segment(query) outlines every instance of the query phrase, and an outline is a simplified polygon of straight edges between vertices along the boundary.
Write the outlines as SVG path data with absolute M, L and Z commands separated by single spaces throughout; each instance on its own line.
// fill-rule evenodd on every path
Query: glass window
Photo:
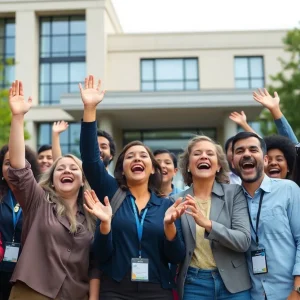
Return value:
M 235 57 L 235 66 L 234 64 L 235 72 L 235 87 L 239 89 L 247 89 L 264 88 L 264 66 L 263 57 Z
M 0 18 L 0 56 L 2 69 L 1 67 L 0 72 L 0 88 L 8 88 L 14 79 L 15 65 L 14 67 L 15 47 L 15 19 L 11 18 Z
M 160 91 L 173 90 L 195 90 L 199 89 L 198 60 L 197 58 L 168 58 L 164 59 L 158 58 L 160 59 L 141 59 L 141 91 L 155 91 L 162 90 Z
M 86 39 L 85 16 L 64 16 L 62 17 L 41 17 L 40 20 L 40 103 L 48 105 L 59 103 L 62 94 L 73 92 L 78 92 L 78 84 L 86 75 L 85 71 Z
M 69 126 L 67 130 L 63 132 L 60 136 L 61 148 L 63 154 L 67 154 L 70 153 L 75 155 L 80 158 L 79 144 L 80 132 L 80 128 L 81 124 L 79 123 L 69 123 Z M 43 145 L 46 144 L 52 144 L 52 123 L 40 123 L 38 126 L 38 148 Z

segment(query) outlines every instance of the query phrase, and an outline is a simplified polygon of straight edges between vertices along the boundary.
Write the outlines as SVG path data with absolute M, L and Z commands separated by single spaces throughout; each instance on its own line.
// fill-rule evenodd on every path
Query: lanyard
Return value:
M 256 243 L 258 247 L 259 243 L 258 228 L 259 224 L 260 216 L 262 204 L 263 199 L 264 195 L 264 191 L 262 190 L 261 192 L 259 204 L 256 220 L 256 226 L 255 230 L 254 228 L 251 217 L 250 212 L 248 201 L 247 202 L 248 209 L 248 213 L 250 221 L 250 223 L 251 227 L 255 234 L 256 238 Z
M 22 211 L 21 207 L 20 206 L 17 212 L 15 212 L 15 208 L 16 206 L 14 205 L 13 196 L 10 190 L 8 192 L 10 199 L 11 206 L 12 210 L 13 220 L 13 229 L 14 227 L 13 241 L 14 243 L 14 239 L 15 231 L 16 227 L 21 215 Z
M 139 219 L 136 207 L 135 202 L 132 196 L 130 197 L 134 213 L 135 217 L 137 230 L 139 243 L 139 258 L 141 258 L 141 243 L 143 231 L 143 226 L 146 214 L 148 210 L 148 208 L 145 209 L 140 222 Z

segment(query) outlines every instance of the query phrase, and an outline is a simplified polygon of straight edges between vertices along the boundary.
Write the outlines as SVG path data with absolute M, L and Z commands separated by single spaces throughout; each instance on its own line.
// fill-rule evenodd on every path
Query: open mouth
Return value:
M 197 168 L 200 170 L 207 170 L 211 168 L 211 166 L 207 163 L 202 163 L 204 162 L 200 163 L 197 165 Z
M 162 175 L 168 175 L 168 172 L 166 171 L 162 171 Z
M 255 165 L 253 162 L 244 162 L 242 165 L 242 169 L 245 170 L 250 170 L 254 169 Z
M 71 183 L 75 180 L 71 177 L 63 177 L 62 179 L 61 177 L 61 181 L 60 179 L 61 183 L 65 184 L 70 183 Z
M 282 171 L 278 168 L 272 168 L 268 170 L 268 172 L 271 177 L 274 176 L 278 176 L 281 172 Z
M 131 167 L 131 171 L 134 173 L 137 173 L 138 174 L 143 172 L 144 171 L 144 167 L 141 165 L 135 165 Z

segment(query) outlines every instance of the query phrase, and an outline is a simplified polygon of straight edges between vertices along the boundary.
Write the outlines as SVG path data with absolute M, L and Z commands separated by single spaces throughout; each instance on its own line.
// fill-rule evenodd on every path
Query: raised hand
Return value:
M 59 122 L 54 122 L 52 127 L 52 131 L 53 133 L 57 133 L 59 134 L 63 132 L 67 129 L 69 125 L 68 122 L 62 121 L 57 121 Z
M 279 108 L 280 99 L 277 93 L 278 92 L 274 92 L 274 97 L 272 97 L 266 89 L 258 89 L 258 92 L 253 92 L 253 96 L 254 100 L 255 100 L 263 105 L 263 106 L 271 111 Z
M 108 197 L 105 197 L 104 201 L 105 205 L 102 204 L 97 197 L 94 191 L 92 190 L 90 191 L 85 191 L 84 196 L 86 203 L 84 204 L 84 208 L 91 214 L 95 215 L 97 218 L 103 222 L 110 223 L 112 216 L 112 209 L 109 202 Z
M 80 83 L 79 82 L 79 87 L 81 95 L 81 96 L 84 106 L 89 107 L 96 107 L 103 99 L 106 91 L 104 90 L 100 91 L 101 84 L 101 80 L 98 80 L 97 86 L 95 86 L 94 81 L 94 76 L 90 75 L 87 77 L 85 79 L 84 89 Z
M 179 198 L 173 205 L 169 207 L 169 209 L 165 212 L 164 223 L 164 224 L 169 225 L 173 223 L 182 216 L 182 215 L 185 211 L 186 207 L 184 203 L 182 202 L 182 198 Z
M 197 224 L 201 227 L 205 228 L 206 232 L 210 232 L 212 227 L 212 222 L 208 219 L 203 214 L 197 205 L 196 201 L 195 200 L 191 195 L 187 195 L 186 198 L 185 204 L 187 208 L 185 212 L 187 214 L 191 215 L 194 219 L 196 223 Z
M 12 115 L 23 115 L 27 113 L 31 107 L 32 105 L 32 99 L 30 96 L 27 102 L 24 98 L 24 96 L 23 85 L 21 81 L 15 80 L 12 84 L 11 88 L 9 90 L 9 104 Z
M 232 121 L 241 126 L 247 123 L 247 118 L 244 112 L 245 111 L 241 111 L 241 113 L 236 112 L 232 112 L 229 117 Z

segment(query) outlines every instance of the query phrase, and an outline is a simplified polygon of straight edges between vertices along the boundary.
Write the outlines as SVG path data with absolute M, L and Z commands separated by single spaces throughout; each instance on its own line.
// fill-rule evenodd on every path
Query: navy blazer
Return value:
M 7 241 L 8 242 L 12 242 L 13 237 L 14 233 L 13 216 L 13 209 L 10 198 L 7 192 L 0 201 L 0 231 L 2 235 L 3 247 L 5 251 Z M 23 217 L 22 212 L 16 226 L 15 235 L 14 241 L 17 243 L 21 243 L 21 236 Z M 14 263 L 1 261 L 0 266 L 0 272 L 13 272 L 16 264 Z M 14 199 L 14 205 L 15 207 L 16 202 Z

